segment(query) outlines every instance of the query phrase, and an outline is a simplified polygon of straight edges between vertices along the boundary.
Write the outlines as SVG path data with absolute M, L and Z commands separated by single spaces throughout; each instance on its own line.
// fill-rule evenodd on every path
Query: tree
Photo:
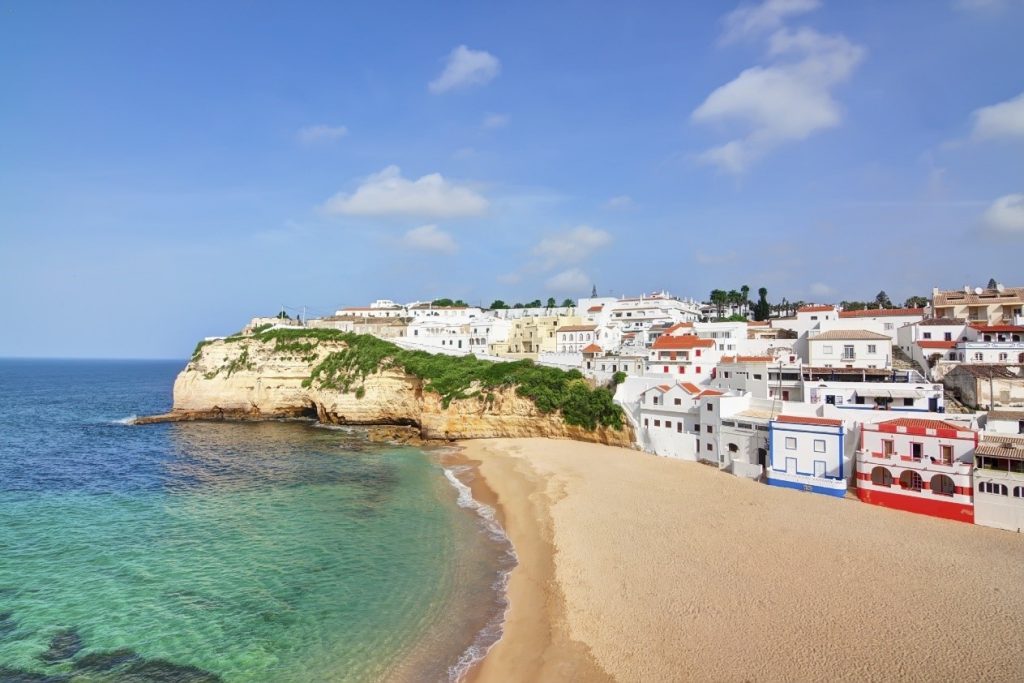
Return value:
M 516 309 L 520 309 L 524 308 L 524 305 L 521 303 L 515 303 L 512 308 Z
M 767 289 L 763 287 L 758 288 L 759 299 L 755 307 L 754 316 L 756 321 L 762 321 L 767 320 L 770 316 L 770 305 L 767 300 Z
M 742 295 L 739 291 L 735 290 L 729 290 L 726 296 L 727 304 L 732 307 L 738 308 L 742 302 Z
M 995 289 L 999 286 L 995 278 L 990 278 L 989 283 L 988 281 L 987 288 L 990 289 Z
M 907 298 L 904 304 L 904 308 L 923 308 L 929 306 L 929 300 L 927 297 L 919 296 L 912 296 Z
M 290 317 L 288 313 L 283 309 L 275 316 L 279 319 L 289 319 Z
M 572 308 L 576 306 L 576 302 L 573 299 L 567 298 L 562 301 L 561 306 L 567 308 Z
M 449 307 L 454 305 L 454 302 L 449 298 L 440 298 L 432 301 L 430 305 L 437 307 Z
M 492 310 L 503 309 L 508 309 L 509 307 L 504 301 L 499 299 L 492 302 L 489 308 Z
M 742 297 L 743 307 L 744 313 L 749 313 L 749 309 L 750 303 L 749 299 L 750 289 L 749 285 L 743 284 L 740 289 Z
M 540 299 L 536 299 L 532 301 L 525 304 L 525 307 L 530 308 L 541 308 L 543 305 Z
M 710 294 L 710 300 L 712 304 L 716 306 L 717 312 L 717 317 L 722 317 L 723 309 L 728 295 L 726 291 L 719 289 L 713 289 Z
M 554 308 L 556 305 L 556 301 L 554 297 L 549 297 L 547 300 L 546 304 L 547 308 Z
M 874 303 L 876 304 L 881 308 L 893 308 L 893 305 L 888 295 L 882 290 L 875 296 Z

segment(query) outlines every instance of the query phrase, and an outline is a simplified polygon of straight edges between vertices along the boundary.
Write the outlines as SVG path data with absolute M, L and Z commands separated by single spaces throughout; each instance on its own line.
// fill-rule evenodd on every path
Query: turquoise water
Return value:
M 415 449 L 371 444 L 358 432 L 323 429 L 306 423 L 127 425 L 116 422 L 129 414 L 163 411 L 177 363 L 55 363 L 0 361 L 0 680 L 16 671 L 73 676 L 73 680 L 224 680 L 229 681 L 446 680 L 469 646 L 486 647 L 480 630 L 493 626 L 502 606 L 495 581 L 509 565 L 508 547 L 462 506 L 435 455 Z

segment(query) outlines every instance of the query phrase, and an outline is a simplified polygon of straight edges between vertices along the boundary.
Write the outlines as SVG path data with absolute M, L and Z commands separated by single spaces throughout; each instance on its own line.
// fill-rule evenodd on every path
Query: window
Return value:
M 796 437 L 786 437 L 785 442 L 785 448 L 789 450 L 796 450 Z
M 877 346 L 873 344 L 869 344 L 867 348 L 869 354 L 876 354 L 877 352 Z
M 683 429 L 683 423 L 681 422 L 677 422 L 676 425 L 676 429 L 677 433 L 682 433 Z
M 978 488 L 979 492 L 982 492 L 997 495 L 1007 495 L 1007 487 L 1004 485 L 991 482 L 980 482 Z
M 914 399 L 912 398 L 904 398 L 903 401 L 903 406 L 905 407 L 914 405 Z
M 1013 497 L 1018 498 L 1024 498 L 1024 486 L 1018 486 L 1013 488 Z
M 681 398 L 675 398 L 674 401 L 674 405 L 681 405 Z
M 656 396 L 652 396 L 652 401 L 653 405 L 659 405 L 660 399 L 660 397 L 655 395 Z
M 762 375 L 760 374 L 755 373 L 754 375 L 753 373 L 753 379 L 757 380 L 761 380 L 762 379 Z
M 876 467 L 872 469 L 871 476 L 872 485 L 873 484 L 877 486 L 891 487 L 893 481 L 893 477 L 889 470 L 884 467 Z
M 713 411 L 713 405 L 709 403 L 707 405 L 707 411 Z
M 654 425 L 655 427 L 659 427 L 661 426 L 661 422 L 659 419 L 655 419 L 654 421 Z
M 669 371 L 669 366 L 663 366 L 663 371 L 664 373 L 668 373 Z
M 851 359 L 855 358 L 855 353 L 853 345 L 844 345 L 843 350 L 843 359 Z
M 1000 362 L 1004 362 L 1008 360 L 1008 354 L 1004 352 L 1003 352 L 999 354 L 999 360 Z
M 983 360 L 983 356 L 982 352 L 975 352 L 973 356 L 973 360 L 977 361 L 981 361 Z
M 920 443 L 913 442 L 915 443 L 911 443 L 911 454 L 912 458 L 916 461 L 920 461 L 922 457 L 923 453 L 923 445 Z
M 678 371 L 679 369 L 679 374 L 684 374 L 685 372 L 685 366 L 679 366 Z
M 942 474 L 937 474 L 930 479 L 930 489 L 934 495 L 951 496 L 955 495 L 955 486 L 953 480 L 949 476 Z
M 919 474 L 913 471 L 907 470 L 900 475 L 899 482 L 902 489 L 914 491 L 920 492 L 922 488 L 922 480 Z
M 671 421 L 667 420 L 665 422 L 665 428 L 670 429 L 672 424 Z
M 923 338 L 924 339 L 929 340 L 933 337 L 931 332 L 924 332 L 922 336 Z
M 947 341 L 952 341 L 952 333 L 948 332 L 947 332 L 945 333 L 944 334 L 944 340 Z
M 713 447 L 711 443 L 708 443 L 706 446 L 706 450 L 708 451 L 712 451 L 713 449 Z
M 833 347 L 830 345 L 823 345 L 822 349 L 822 353 L 826 355 L 831 355 L 833 352 Z
M 820 453 L 824 453 L 826 450 L 826 445 L 824 440 L 815 439 L 813 443 L 814 452 Z
M 649 427 L 649 422 L 648 418 L 645 418 L 644 421 L 644 426 L 645 428 Z
M 865 403 L 865 399 L 863 396 L 857 395 L 855 398 L 855 403 L 859 405 L 863 405 Z
M 723 373 L 725 378 L 730 378 L 730 376 L 731 376 L 729 372 L 725 372 Z
M 894 326 L 893 323 L 884 323 L 884 329 L 887 330 L 892 330 Z
M 953 460 L 953 447 L 950 445 L 940 445 L 940 460 L 942 464 L 951 465 Z
M 706 428 L 706 432 L 709 433 L 713 433 L 713 429 L 712 425 L 707 425 Z

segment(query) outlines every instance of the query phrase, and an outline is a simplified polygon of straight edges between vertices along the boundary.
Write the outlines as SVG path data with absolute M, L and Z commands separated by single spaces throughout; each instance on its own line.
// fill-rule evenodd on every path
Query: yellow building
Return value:
M 583 324 L 583 319 L 578 316 L 544 316 L 542 317 L 530 317 L 514 320 L 506 341 L 491 344 L 489 348 L 490 354 L 499 356 L 536 359 L 541 352 L 555 352 L 557 348 L 556 330 L 560 327 Z

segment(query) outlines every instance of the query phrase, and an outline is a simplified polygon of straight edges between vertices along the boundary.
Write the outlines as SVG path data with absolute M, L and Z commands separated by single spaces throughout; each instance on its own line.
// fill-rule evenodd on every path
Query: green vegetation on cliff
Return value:
M 324 329 L 278 329 L 258 333 L 249 338 L 256 341 L 274 344 L 273 352 L 299 355 L 312 362 L 317 356 L 316 347 L 320 341 L 341 342 L 345 348 L 329 352 L 314 366 L 304 385 L 355 393 L 360 398 L 363 380 L 382 370 L 397 369 L 423 380 L 425 390 L 438 393 L 445 408 L 454 400 L 476 398 L 489 404 L 496 400 L 492 390 L 513 387 L 518 395 L 530 399 L 541 413 L 560 412 L 565 423 L 593 430 L 600 425 L 617 429 L 623 428 L 623 413 L 613 401 L 612 391 L 601 387 L 595 388 L 576 370 L 567 371 L 535 365 L 532 361 L 494 362 L 480 360 L 472 356 L 450 356 L 405 350 L 387 341 L 371 336 Z M 250 362 L 246 353 L 244 363 Z

